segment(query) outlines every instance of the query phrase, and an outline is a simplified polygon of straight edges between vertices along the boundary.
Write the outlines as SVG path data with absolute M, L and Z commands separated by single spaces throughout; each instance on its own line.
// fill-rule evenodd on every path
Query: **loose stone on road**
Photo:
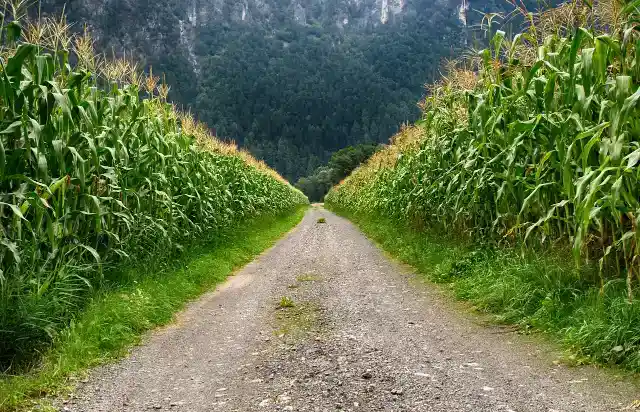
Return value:
M 442 294 L 417 281 L 417 277 L 400 265 L 390 261 L 349 222 L 319 207 L 313 207 L 294 231 L 216 290 L 190 305 L 174 324 L 153 333 L 123 361 L 96 369 L 64 408 L 73 411 L 337 411 L 489 411 L 600 412 L 626 410 L 638 394 L 633 382 L 615 379 L 612 374 L 592 368 L 571 368 L 555 362 L 547 344 L 531 343 L 509 330 L 496 334 L 496 329 L 479 326 L 472 315 L 459 312 Z

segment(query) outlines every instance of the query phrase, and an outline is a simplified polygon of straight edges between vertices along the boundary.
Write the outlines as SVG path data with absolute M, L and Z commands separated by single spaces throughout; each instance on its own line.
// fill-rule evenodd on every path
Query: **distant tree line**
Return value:
M 361 144 L 354 146 L 349 146 L 339 150 L 333 154 L 327 164 L 319 167 L 309 176 L 302 177 L 296 182 L 295 186 L 303 192 L 313 202 L 320 202 L 328 192 L 330 188 L 338 183 L 352 172 L 357 167 L 363 162 L 373 155 L 382 146 L 375 144 Z

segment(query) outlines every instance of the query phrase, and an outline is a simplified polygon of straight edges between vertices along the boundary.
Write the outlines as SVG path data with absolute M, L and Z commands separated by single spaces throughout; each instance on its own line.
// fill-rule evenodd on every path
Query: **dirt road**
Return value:
M 75 411 L 337 411 L 518 411 L 587 411 L 600 412 L 626 410 L 640 392 L 631 382 L 617 381 L 610 373 L 588 368 L 570 368 L 553 362 L 556 358 L 547 345 L 533 343 L 507 329 L 480 326 L 477 317 L 462 312 L 429 285 L 422 284 L 405 268 L 390 261 L 349 222 L 315 206 L 294 231 L 221 287 L 190 306 L 173 325 L 150 335 L 145 344 L 133 350 L 129 358 L 117 364 L 97 369 L 64 409 Z M 316 222 L 323 216 L 327 223 Z

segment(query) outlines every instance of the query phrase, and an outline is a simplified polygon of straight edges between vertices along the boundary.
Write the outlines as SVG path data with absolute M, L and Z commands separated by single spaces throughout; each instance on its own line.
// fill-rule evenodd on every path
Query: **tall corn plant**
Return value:
M 5 23 L 2 30 L 5 46 L 0 68 L 0 362 L 10 362 L 16 355 L 47 342 L 82 304 L 91 290 L 102 286 L 105 271 L 132 260 L 159 258 L 180 250 L 184 245 L 197 240 L 215 237 L 219 231 L 235 222 L 265 213 L 287 211 L 307 200 L 303 195 L 249 156 L 214 140 L 188 116 L 179 114 L 165 100 L 168 89 L 150 74 L 144 83 L 125 61 L 103 62 L 98 68 L 88 38 L 76 39 L 77 48 L 69 49 L 70 41 L 57 41 L 53 44 L 28 43 L 24 38 L 34 38 L 33 33 L 22 33 L 20 22 Z
M 416 127 L 422 135 L 420 147 L 402 154 L 390 167 L 379 167 L 371 161 L 329 194 L 326 201 L 353 211 L 382 212 L 400 219 L 418 219 L 426 224 L 483 236 L 488 235 L 499 241 L 532 243 L 557 242 L 571 244 L 578 265 L 585 259 L 599 262 L 602 287 L 606 276 L 625 276 L 630 300 L 640 277 L 640 248 L 638 228 L 640 216 L 640 186 L 638 168 L 640 161 L 640 61 L 640 38 L 638 31 L 638 1 L 622 7 L 622 24 L 618 26 L 563 27 L 543 35 L 533 27 L 510 40 L 499 30 L 474 60 L 476 81 L 468 88 L 445 81 L 435 87 L 426 102 L 424 120 Z

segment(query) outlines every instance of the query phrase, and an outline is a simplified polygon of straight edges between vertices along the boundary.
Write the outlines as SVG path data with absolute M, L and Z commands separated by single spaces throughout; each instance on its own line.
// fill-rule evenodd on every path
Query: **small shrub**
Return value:
M 475 250 L 468 253 L 452 263 L 448 272 L 441 277 L 441 280 L 452 280 L 455 278 L 462 278 L 470 275 L 473 268 L 479 263 L 484 260 L 488 260 L 491 256 L 491 252 L 487 250 Z

